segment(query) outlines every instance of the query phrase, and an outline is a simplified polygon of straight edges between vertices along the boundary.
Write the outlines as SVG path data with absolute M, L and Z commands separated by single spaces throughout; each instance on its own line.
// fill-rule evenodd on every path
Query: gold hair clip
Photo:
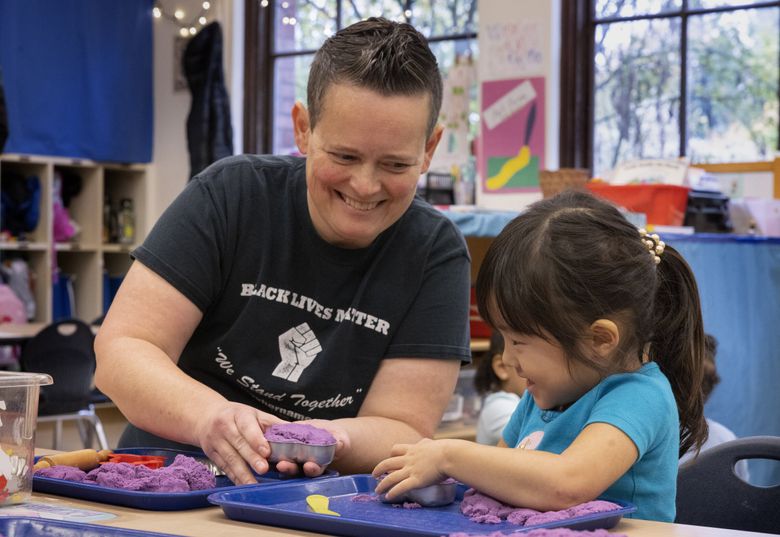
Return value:
M 664 252 L 665 244 L 657 234 L 649 234 L 643 227 L 638 231 L 643 242 L 647 247 L 650 254 L 653 258 L 656 264 L 659 264 L 661 260 L 660 255 Z

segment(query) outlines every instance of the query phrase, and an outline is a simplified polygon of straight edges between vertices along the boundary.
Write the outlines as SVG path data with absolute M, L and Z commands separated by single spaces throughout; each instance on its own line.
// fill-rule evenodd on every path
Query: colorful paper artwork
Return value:
M 488 193 L 531 192 L 539 190 L 539 170 L 544 169 L 545 89 L 545 77 L 527 78 L 482 82 L 482 105 L 481 148 L 479 162 L 480 176 L 482 180 L 482 191 Z

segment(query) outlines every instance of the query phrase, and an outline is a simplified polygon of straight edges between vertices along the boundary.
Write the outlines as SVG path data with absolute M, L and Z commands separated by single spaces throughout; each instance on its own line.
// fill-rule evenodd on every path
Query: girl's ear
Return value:
M 592 340 L 592 350 L 599 356 L 603 358 L 608 358 L 619 345 L 620 339 L 619 329 L 615 322 L 608 319 L 599 319 L 591 324 L 590 328 Z
M 507 380 L 509 376 L 507 369 L 502 360 L 501 354 L 494 354 L 492 358 L 492 368 L 497 378 L 503 382 Z

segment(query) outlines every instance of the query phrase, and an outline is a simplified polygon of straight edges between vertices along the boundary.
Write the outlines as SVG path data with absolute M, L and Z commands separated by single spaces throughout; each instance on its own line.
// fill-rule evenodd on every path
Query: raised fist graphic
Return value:
M 279 346 L 281 361 L 272 373 L 276 377 L 284 378 L 292 382 L 297 382 L 302 373 L 314 360 L 322 350 L 321 346 L 316 336 L 307 323 L 303 323 L 298 326 L 290 329 L 279 336 Z

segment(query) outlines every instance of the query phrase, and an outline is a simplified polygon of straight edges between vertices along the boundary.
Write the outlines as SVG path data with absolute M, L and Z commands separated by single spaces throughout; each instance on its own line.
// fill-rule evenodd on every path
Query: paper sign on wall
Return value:
M 527 18 L 521 21 L 484 23 L 480 27 L 480 61 L 481 79 L 486 80 L 505 78 L 509 76 L 528 75 L 537 75 L 543 73 L 545 68 L 546 50 L 542 29 L 544 25 L 541 20 L 534 18 Z
M 481 149 L 479 153 L 479 168 L 482 181 L 482 191 L 487 193 L 530 192 L 539 191 L 539 170 L 544 169 L 545 89 L 545 77 L 492 81 L 482 82 L 482 102 Z

